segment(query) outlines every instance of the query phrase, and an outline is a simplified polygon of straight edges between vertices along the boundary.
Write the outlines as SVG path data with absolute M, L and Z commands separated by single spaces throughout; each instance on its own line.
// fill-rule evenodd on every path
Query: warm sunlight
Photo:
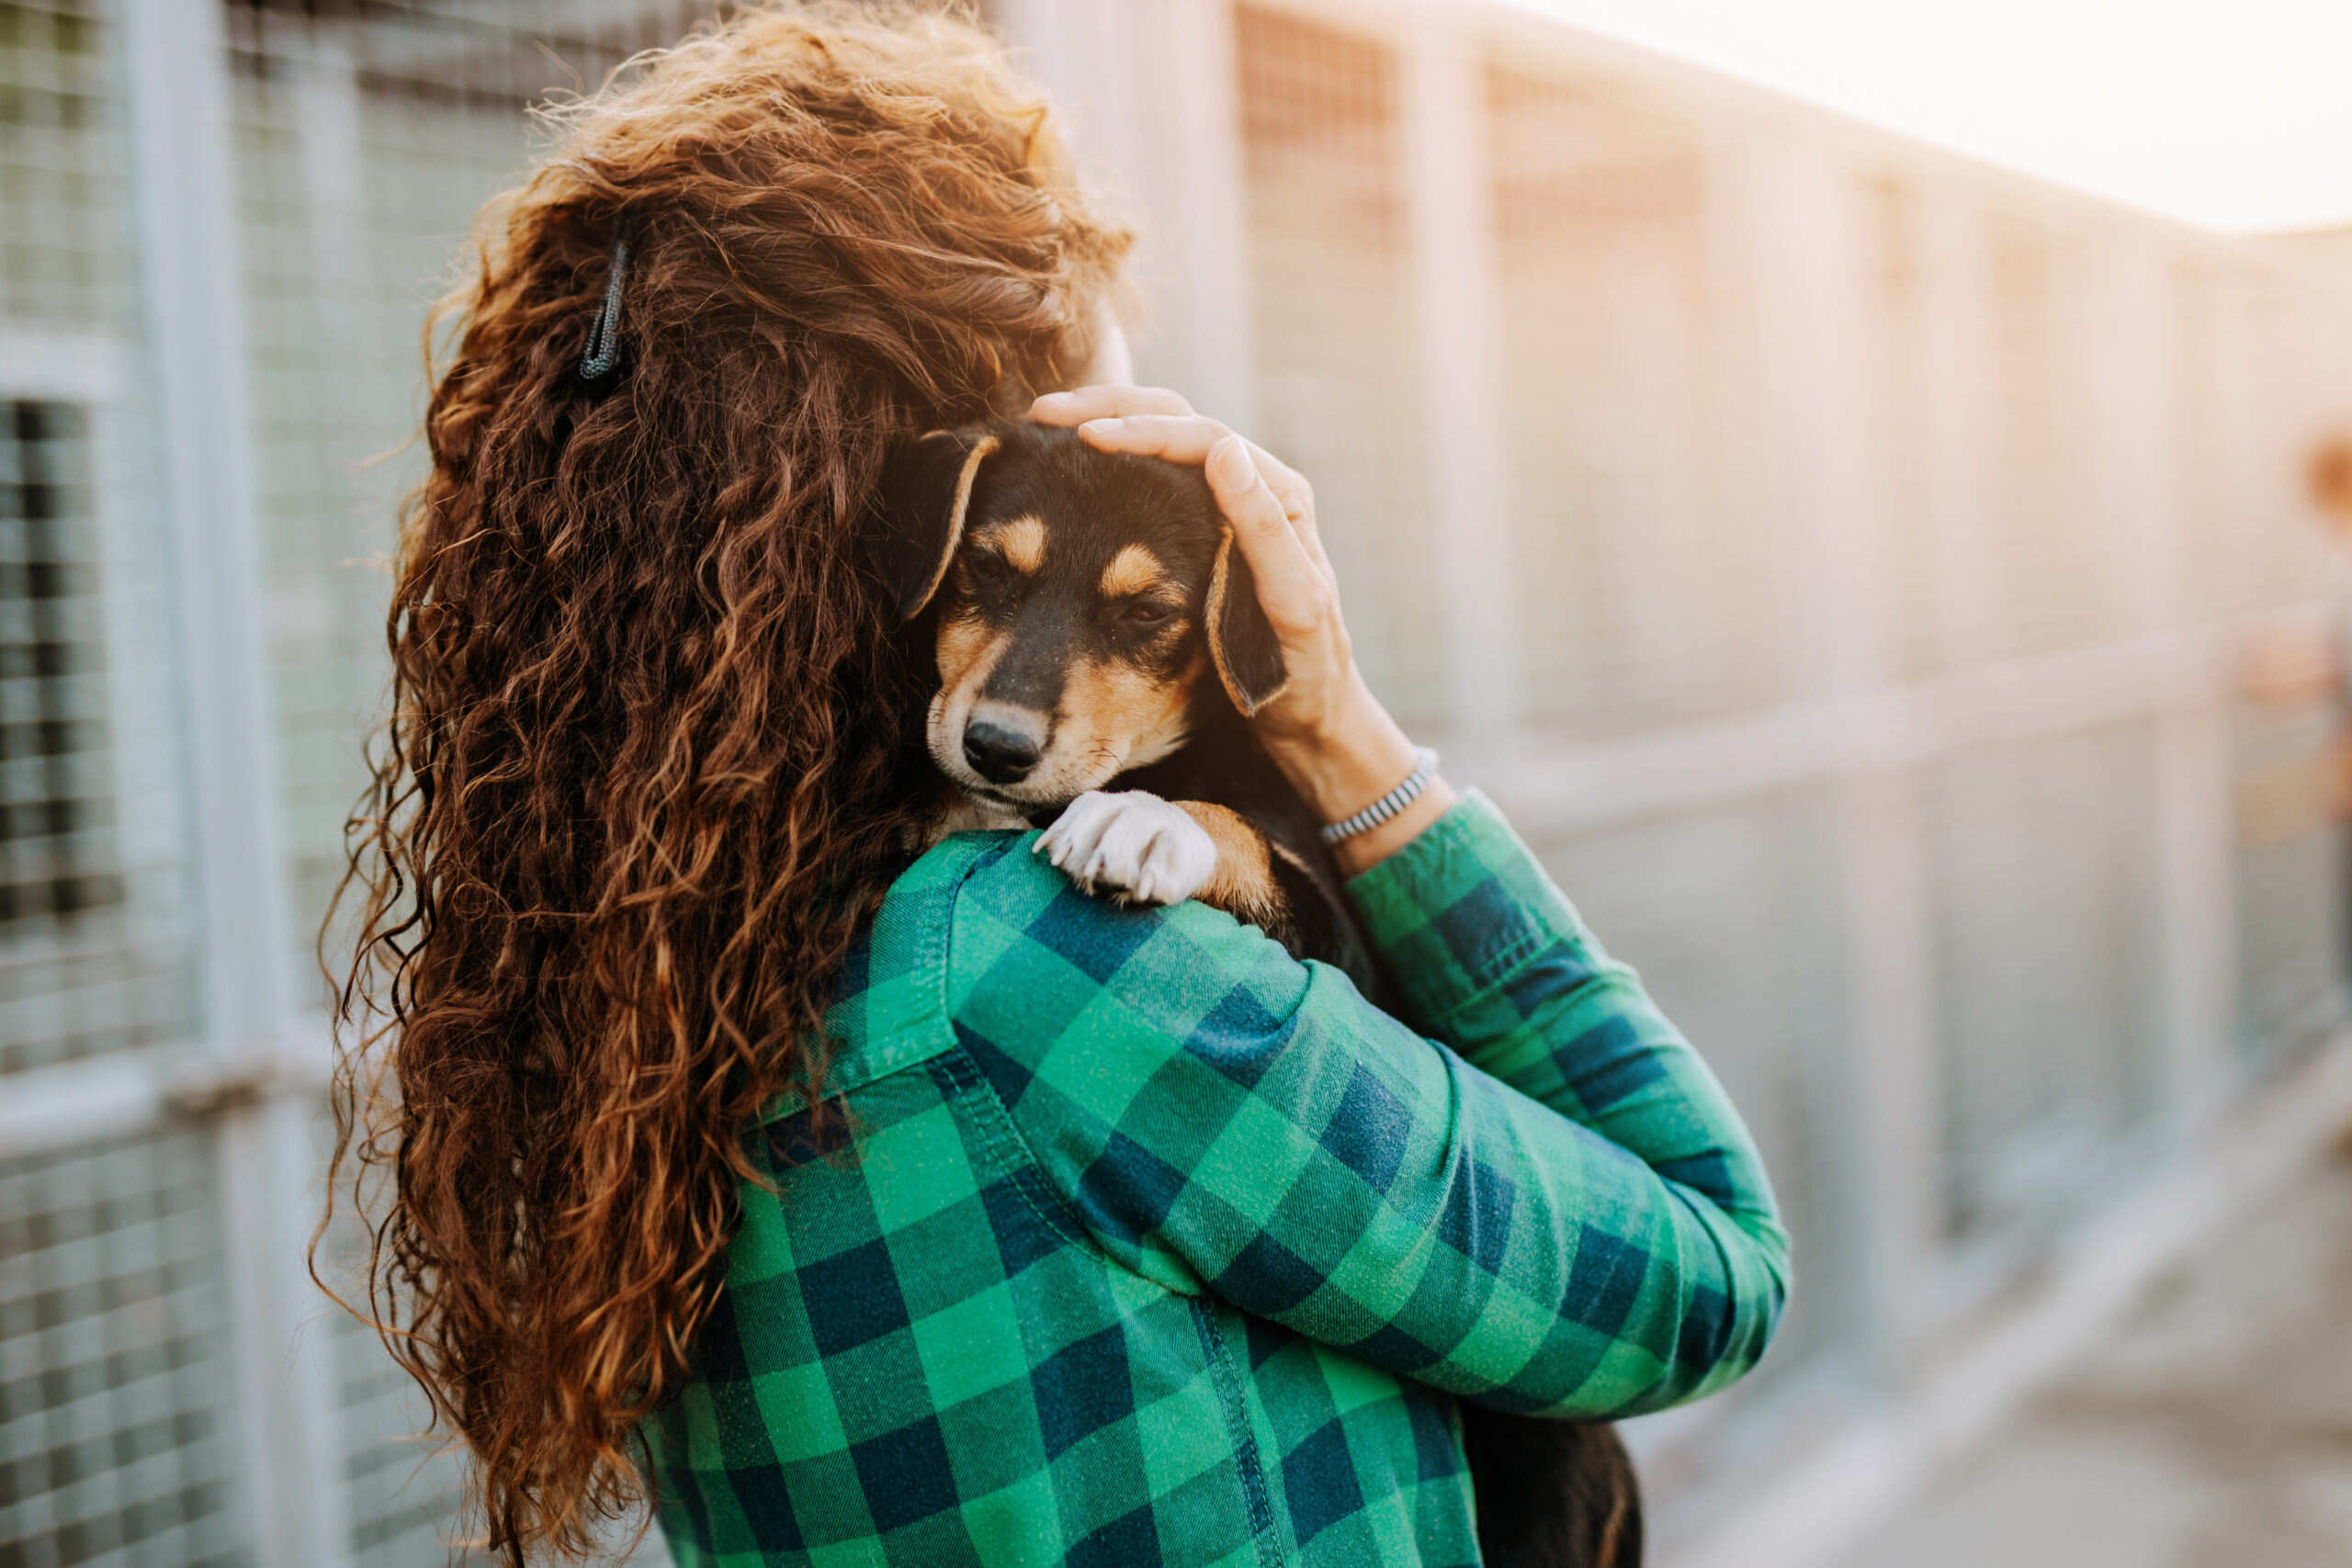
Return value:
M 1780 88 L 1911 135 L 2200 225 L 2227 230 L 2295 229 L 2352 223 L 2352 6 L 2334 0 L 1518 0 L 1533 9 Z

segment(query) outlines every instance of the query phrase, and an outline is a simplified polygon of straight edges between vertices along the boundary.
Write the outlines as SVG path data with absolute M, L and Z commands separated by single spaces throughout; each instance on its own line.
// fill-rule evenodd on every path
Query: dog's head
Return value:
M 1099 453 L 1069 432 L 1023 423 L 938 432 L 907 442 L 892 457 L 872 519 L 873 551 L 905 621 L 936 611 L 936 658 L 943 684 L 928 713 L 928 745 L 939 768 L 971 793 L 1023 809 L 1059 805 L 1124 772 L 1166 756 L 1185 740 L 1193 706 L 1213 679 L 1245 714 L 1276 695 L 1284 682 L 1281 655 L 1249 572 L 1199 469 L 1149 458 Z

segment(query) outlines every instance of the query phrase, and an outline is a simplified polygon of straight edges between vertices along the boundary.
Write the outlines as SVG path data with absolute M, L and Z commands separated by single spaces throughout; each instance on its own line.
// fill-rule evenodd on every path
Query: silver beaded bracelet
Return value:
M 1396 817 L 1422 795 L 1436 773 L 1440 760 L 1436 750 L 1424 747 L 1417 749 L 1415 768 L 1398 785 L 1362 810 L 1340 821 L 1320 828 L 1321 841 L 1331 845 L 1367 831 Z

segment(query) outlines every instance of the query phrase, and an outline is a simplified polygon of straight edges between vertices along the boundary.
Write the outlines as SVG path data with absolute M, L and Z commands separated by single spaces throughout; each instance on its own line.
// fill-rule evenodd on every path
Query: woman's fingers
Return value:
M 1170 461 L 1192 464 L 1206 463 L 1211 450 L 1227 439 L 1240 439 L 1219 421 L 1189 412 L 1182 414 L 1144 414 L 1096 417 L 1080 425 L 1080 437 L 1098 449 L 1159 457 Z M 1243 439 L 1242 444 L 1261 479 L 1313 560 L 1323 565 L 1323 549 L 1316 531 L 1313 491 L 1305 479 L 1261 447 Z
M 1205 457 L 1204 470 L 1213 492 L 1256 580 L 1258 598 L 1278 633 L 1308 633 L 1320 628 L 1328 614 L 1329 584 L 1300 538 L 1280 499 L 1267 484 L 1243 438 L 1229 435 L 1213 446 Z
M 1044 395 L 1033 402 L 1032 417 L 1044 423 L 1081 426 L 1081 434 L 1099 449 L 1154 456 L 1179 462 L 1201 463 L 1211 446 L 1232 432 L 1223 423 L 1194 412 L 1180 394 L 1163 389 L 1104 386 Z M 1312 494 L 1303 477 L 1252 442 L 1251 451 L 1272 489 L 1289 504 L 1295 498 L 1295 511 L 1311 512 Z
M 1080 436 L 1100 450 L 1156 457 L 1175 462 L 1197 465 L 1205 461 L 1210 448 L 1233 433 L 1219 421 L 1187 412 L 1180 413 L 1142 412 L 1132 414 L 1113 414 L 1090 418 L 1080 424 Z
M 1306 479 L 1254 442 L 1249 444 L 1252 457 L 1269 487 L 1283 503 L 1294 525 L 1311 532 L 1314 526 L 1314 501 L 1312 490 Z
M 1187 400 L 1170 389 L 1125 385 L 1098 385 L 1043 395 L 1034 400 L 1029 416 L 1040 423 L 1062 426 L 1075 425 L 1091 420 L 1138 415 L 1159 416 L 1190 416 L 1193 412 Z
M 1163 389 L 1105 385 L 1040 396 L 1032 405 L 1032 417 L 1046 424 L 1079 427 L 1080 437 L 1099 450 L 1152 457 L 1185 464 L 1205 464 L 1213 447 L 1234 434 L 1223 423 L 1194 413 L 1181 394 Z M 1329 566 L 1317 531 L 1312 488 L 1303 476 L 1254 443 L 1244 443 L 1261 480 L 1276 501 L 1311 562 L 1329 576 Z
M 1032 401 L 1031 417 L 1040 423 L 1059 426 L 1084 425 L 1083 435 L 1099 449 L 1139 453 L 1187 463 L 1204 462 L 1209 448 L 1232 432 L 1220 422 L 1196 414 L 1182 396 L 1170 389 L 1104 384 L 1043 395 Z M 1312 525 L 1313 491 L 1302 476 L 1253 442 L 1250 449 L 1263 477 L 1293 519 Z
M 1328 566 L 1317 526 L 1314 493 L 1308 480 L 1251 442 L 1249 448 L 1268 485 L 1278 499 L 1304 547 L 1319 566 Z
M 1080 424 L 1080 437 L 1100 450 L 1150 456 L 1185 464 L 1205 463 L 1211 449 L 1235 434 L 1221 422 L 1188 412 L 1182 413 L 1146 413 L 1096 417 Z M 1261 448 L 1245 440 L 1245 446 L 1270 489 L 1283 501 L 1285 513 L 1295 518 L 1312 517 L 1312 493 L 1303 478 Z
M 1179 463 L 1204 463 L 1212 447 L 1235 434 L 1220 421 L 1187 412 L 1180 413 L 1154 412 L 1091 417 L 1080 424 L 1080 435 L 1097 449 L 1156 457 Z M 1304 479 L 1256 444 L 1245 442 L 1255 463 L 1273 491 L 1285 500 L 1285 510 L 1311 514 L 1313 494 Z

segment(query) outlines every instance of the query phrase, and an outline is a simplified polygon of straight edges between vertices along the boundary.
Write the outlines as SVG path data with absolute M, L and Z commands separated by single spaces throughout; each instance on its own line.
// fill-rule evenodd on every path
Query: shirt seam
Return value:
M 1476 970 L 1464 969 L 1473 985 L 1458 998 L 1430 1010 L 1432 1023 L 1444 1024 L 1501 992 L 1555 941 L 1566 940 L 1574 946 L 1574 937 L 1564 938 L 1539 921 L 1510 942 L 1499 954 L 1485 962 Z
M 1001 1160 L 1024 1201 L 1048 1229 L 1103 1264 L 1134 1273 L 1103 1250 L 1044 1171 L 1042 1164 L 992 1082 L 963 1043 L 956 1040 L 943 1055 L 956 1056 L 968 1072 L 959 1093 L 985 1097 L 985 1109 L 994 1114 L 975 1116 L 989 1142 L 989 1155 Z M 1036 1190 L 1042 1183 L 1047 1197 L 1042 1200 Z
M 1232 1364 L 1232 1354 L 1210 1301 L 1204 1296 L 1188 1297 L 1210 1377 L 1224 1409 L 1237 1469 L 1249 1511 L 1257 1558 L 1262 1568 L 1279 1568 L 1286 1558 L 1266 1481 L 1263 1459 L 1250 1421 L 1240 1377 Z
M 939 997 L 921 1023 L 896 1031 L 885 1043 L 868 1045 L 844 1070 L 823 1078 L 823 1100 L 837 1100 L 909 1070 L 926 1066 L 958 1045 L 946 1003 L 948 946 L 956 907 L 964 885 L 978 869 L 982 856 L 995 845 L 989 835 L 958 835 L 972 841 L 956 846 L 961 862 L 950 861 L 934 882 L 916 892 L 916 902 L 941 908 L 943 917 L 917 936 L 914 961 L 907 967 L 910 974 L 936 973 Z M 763 1106 L 755 1120 L 763 1125 L 807 1110 L 810 1101 L 804 1088 L 787 1088 Z M 877 931 L 889 901 L 888 896 L 868 929 L 869 942 Z
M 993 1113 L 994 1126 L 988 1129 L 992 1153 L 1003 1158 L 1013 1183 L 1025 1202 L 1048 1228 L 1103 1265 L 1139 1279 L 1149 1279 L 1111 1255 L 1079 1215 L 1069 1198 L 1053 1180 L 1016 1117 L 970 1050 L 956 1033 L 950 996 L 956 918 L 961 892 L 975 866 L 967 864 L 944 899 L 944 917 L 937 925 L 936 990 L 933 997 L 934 1028 L 947 1039 L 946 1051 L 957 1055 L 969 1071 L 969 1091 L 986 1095 L 986 1105 Z M 1051 1205 L 1036 1192 L 1039 1186 L 1044 1188 Z M 1149 1281 L 1164 1291 L 1169 1288 L 1158 1280 Z M 1011 1146 L 994 1147 L 1001 1140 Z

